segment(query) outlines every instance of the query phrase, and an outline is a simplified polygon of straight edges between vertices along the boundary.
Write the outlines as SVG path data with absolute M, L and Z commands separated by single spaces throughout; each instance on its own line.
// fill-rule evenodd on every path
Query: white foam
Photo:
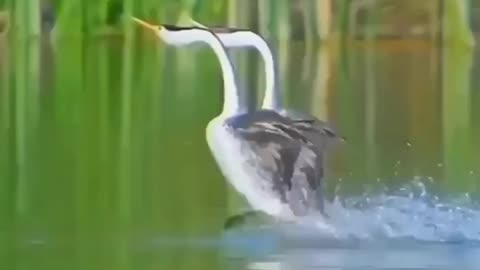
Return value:
M 307 226 L 311 229 L 310 234 L 324 235 L 328 238 L 376 240 L 383 239 L 412 239 L 424 241 L 447 242 L 470 241 L 480 241 L 480 209 L 472 200 L 468 193 L 454 199 L 440 199 L 436 196 L 429 194 L 422 181 L 415 180 L 407 185 L 398 189 L 394 192 L 381 191 L 360 196 L 343 197 L 338 194 L 332 203 L 327 203 L 326 208 L 329 218 L 325 219 L 317 217 L 306 217 L 297 219 L 297 225 Z

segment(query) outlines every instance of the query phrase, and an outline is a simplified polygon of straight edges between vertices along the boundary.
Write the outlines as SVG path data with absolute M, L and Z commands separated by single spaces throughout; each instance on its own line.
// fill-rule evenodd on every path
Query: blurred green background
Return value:
M 206 0 L 138 0 L 97 0 L 86 1 L 64 0 L 1 0 L 0 30 L 5 30 L 8 18 L 12 20 L 15 35 L 35 35 L 54 29 L 56 34 L 63 35 L 85 36 L 110 33 L 122 34 L 124 29 L 130 25 L 128 18 L 132 15 L 158 22 L 171 23 L 180 23 L 182 16 L 190 15 L 201 21 L 222 25 L 239 25 L 256 29 L 267 35 L 273 35 L 284 38 L 327 39 L 337 35 L 355 37 L 372 35 L 385 38 L 402 38 L 411 37 L 434 38 L 444 35 L 470 43 L 473 39 L 469 29 L 478 30 L 480 4 L 479 0 L 426 0 L 422 1 L 408 0 L 399 1 L 395 0 L 295 0 L 265 1 L 251 0 L 247 1 L 235 0 L 222 1 Z
M 265 0 L 251 1 L 185 0 L 130 1 L 100 0 L 0 0 L 0 260 L 7 269 L 193 269 L 225 269 L 218 249 L 184 250 L 171 249 L 159 251 L 170 238 L 220 235 L 225 218 L 244 209 L 245 205 L 220 174 L 205 143 L 205 126 L 222 109 L 221 76 L 218 64 L 212 52 L 201 48 L 169 48 L 150 33 L 141 30 L 128 19 L 132 15 L 152 22 L 180 23 L 189 16 L 206 25 L 248 27 L 266 37 L 276 55 L 280 88 L 288 106 L 305 111 L 332 122 L 348 141 L 331 153 L 328 169 L 328 193 L 356 194 L 385 185 L 392 187 L 415 179 L 432 184 L 436 193 L 454 196 L 462 192 L 478 193 L 480 150 L 480 107 L 478 50 L 475 41 L 480 24 L 480 1 L 474 0 Z M 232 56 L 252 107 L 261 99 L 264 85 L 263 63 L 253 50 L 231 50 Z

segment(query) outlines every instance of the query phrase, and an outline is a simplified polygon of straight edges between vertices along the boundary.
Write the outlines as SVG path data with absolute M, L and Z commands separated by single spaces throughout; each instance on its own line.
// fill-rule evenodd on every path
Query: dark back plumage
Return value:
M 296 111 L 292 110 L 282 110 L 281 115 L 291 120 L 296 128 L 310 141 L 314 144 L 322 148 L 323 151 L 328 150 L 330 146 L 336 142 L 345 140 L 345 138 L 338 135 L 336 130 L 333 129 L 327 122 L 320 120 L 315 117 L 311 115 Z
M 277 192 L 284 203 L 288 203 L 295 214 L 300 215 L 306 214 L 307 208 L 313 208 L 323 212 L 323 197 L 321 193 L 321 181 L 323 177 L 323 149 L 313 143 L 293 121 L 272 110 L 260 110 L 255 112 L 247 113 L 227 119 L 225 124 L 235 136 L 245 142 L 256 157 L 252 162 L 263 171 L 268 172 L 272 179 L 272 188 Z

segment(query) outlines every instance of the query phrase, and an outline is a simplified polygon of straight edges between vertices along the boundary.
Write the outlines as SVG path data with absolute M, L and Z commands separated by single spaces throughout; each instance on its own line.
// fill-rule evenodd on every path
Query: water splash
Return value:
M 412 191 L 406 195 L 397 194 L 391 195 L 385 194 L 371 195 L 367 197 L 356 197 L 343 200 L 337 198 L 329 207 L 330 219 L 323 221 L 328 227 L 333 228 L 338 237 L 343 238 L 353 237 L 363 239 L 396 238 L 409 238 L 426 241 L 455 242 L 465 240 L 473 240 L 480 241 L 480 211 L 470 201 L 467 194 L 463 200 L 450 200 L 442 202 L 435 196 L 429 196 L 424 189 L 418 197 Z
M 387 241 L 390 245 L 394 240 L 398 243 L 409 241 L 444 244 L 449 243 L 480 243 L 480 208 L 467 193 L 456 198 L 440 198 L 429 191 L 426 186 L 433 183 L 427 179 L 416 179 L 406 185 L 391 191 L 384 187 L 372 189 L 368 192 L 360 196 L 347 196 L 337 195 L 333 201 L 325 207 L 329 217 L 312 216 L 300 218 L 292 223 L 276 223 L 272 225 L 261 227 L 262 234 L 274 234 L 280 238 L 287 239 L 290 243 L 297 240 L 305 244 L 325 245 L 330 247 L 335 244 L 350 245 L 357 245 L 361 243 L 378 243 Z

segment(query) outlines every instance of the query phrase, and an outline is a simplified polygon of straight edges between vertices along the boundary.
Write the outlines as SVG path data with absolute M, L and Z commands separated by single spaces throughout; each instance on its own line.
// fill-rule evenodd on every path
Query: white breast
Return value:
M 209 147 L 223 175 L 235 189 L 245 197 L 253 209 L 262 211 L 273 216 L 287 218 L 293 217 L 293 215 L 288 205 L 282 203 L 278 195 L 272 191 L 271 184 L 272 182 L 268 173 L 260 171 L 256 165 L 255 167 L 256 162 L 252 162 L 256 158 L 246 143 L 234 137 L 227 127 L 223 125 L 223 118 L 217 117 L 208 124 L 206 134 Z

